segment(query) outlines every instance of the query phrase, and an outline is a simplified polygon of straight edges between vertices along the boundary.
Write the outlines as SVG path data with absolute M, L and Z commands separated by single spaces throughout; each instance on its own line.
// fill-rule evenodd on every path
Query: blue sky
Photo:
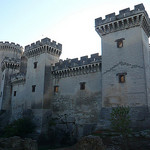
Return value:
M 100 38 L 95 31 L 94 26 L 94 19 L 100 17 L 104 17 L 108 14 L 114 12 L 118 14 L 120 10 L 129 7 L 133 9 L 135 4 L 143 3 L 148 13 L 150 14 L 150 0 L 114 0 L 116 1 L 108 0 L 0 0 L 0 19 L 1 17 L 0 26 L 0 41 L 8 41 L 17 43 L 23 46 L 30 44 L 45 37 L 48 37 L 63 45 L 63 52 L 61 57 L 62 59 L 80 57 L 85 55 L 89 55 L 93 53 L 101 53 L 101 47 Z

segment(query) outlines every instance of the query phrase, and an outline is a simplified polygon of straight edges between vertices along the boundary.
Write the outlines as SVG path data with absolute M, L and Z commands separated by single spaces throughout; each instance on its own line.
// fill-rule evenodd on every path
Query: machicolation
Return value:
M 0 45 L 0 50 L 9 50 L 7 49 L 12 50 L 13 50 L 17 52 L 22 54 L 23 50 L 22 52 L 23 49 L 22 46 L 21 46 L 18 44 L 16 44 L 12 42 L 10 43 L 6 41 L 7 42 L 2 42 L 1 40 Z
M 25 46 L 25 54 L 29 57 L 40 54 L 47 51 L 49 53 L 60 56 L 62 51 L 62 44 L 58 43 L 57 45 L 56 42 L 57 41 L 52 41 L 51 43 L 51 39 L 47 38 L 45 38 L 40 41 L 36 41 L 36 43 L 33 43 L 30 45 Z
M 101 55 L 100 57 L 98 53 L 94 54 L 93 53 L 89 59 L 88 56 L 84 56 L 80 58 L 80 60 L 77 59 L 79 58 L 72 59 L 68 59 L 63 61 L 61 60 L 60 62 L 56 63 L 53 69 L 54 70 L 53 73 L 54 74 L 56 78 L 61 77 L 73 76 L 77 75 L 86 74 L 90 72 L 95 72 L 101 70 Z
M 105 16 L 105 19 L 102 19 L 102 17 L 95 19 L 95 28 L 97 32 L 100 36 L 121 30 L 126 29 L 137 26 L 142 26 L 147 35 L 150 36 L 150 21 L 147 12 L 145 10 L 145 6 L 144 8 L 143 4 L 138 4 L 140 5 L 135 5 L 134 10 L 130 10 L 130 8 L 127 8 L 119 11 L 119 15 L 115 15 L 115 13 L 112 13 Z

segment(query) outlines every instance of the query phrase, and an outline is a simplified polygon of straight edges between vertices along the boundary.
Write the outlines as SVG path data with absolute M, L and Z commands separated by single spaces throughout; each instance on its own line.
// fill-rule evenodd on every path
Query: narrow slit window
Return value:
M 34 69 L 38 68 L 37 67 L 37 63 L 39 62 L 34 62 Z
M 4 78 L 4 74 L 2 77 L 2 81 Z
M 36 85 L 32 85 L 32 92 L 35 92 Z
M 0 97 L 2 97 L 2 91 L 0 94 Z
M 80 85 L 80 90 L 85 90 L 85 82 L 81 82 Z
M 59 87 L 60 86 L 54 86 L 54 93 L 58 93 Z
M 14 96 L 16 96 L 16 93 L 18 92 L 14 91 Z

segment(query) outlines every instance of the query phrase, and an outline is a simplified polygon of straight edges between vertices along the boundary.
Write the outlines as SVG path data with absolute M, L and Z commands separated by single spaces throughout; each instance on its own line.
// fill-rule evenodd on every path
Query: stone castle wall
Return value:
M 62 45 L 53 41 L 47 37 L 43 39 L 25 47 L 24 53 L 21 59 L 17 63 L 16 59 L 21 57 L 21 53 L 17 51 L 18 56 L 13 56 L 15 59 L 4 60 L 1 67 L 5 75 L 7 74 L 11 81 L 5 85 L 9 88 L 4 92 L 8 92 L 11 99 L 12 117 L 11 119 L 17 119 L 23 116 L 26 111 L 32 111 L 34 120 L 38 126 L 36 131 L 46 133 L 48 124 L 52 118 L 55 123 L 55 127 L 56 131 L 67 134 L 74 135 L 78 137 L 91 133 L 95 129 L 97 125 L 102 128 L 108 128 L 111 109 L 119 105 L 130 106 L 131 108 L 131 118 L 134 127 L 142 127 L 144 128 L 149 126 L 150 118 L 149 108 L 150 102 L 150 79 L 149 75 L 150 71 L 149 64 L 149 58 L 150 50 L 148 42 L 148 38 L 150 34 L 150 24 L 148 15 L 143 5 L 141 4 L 135 6 L 134 10 L 126 9 L 120 11 L 118 15 L 113 14 L 106 15 L 105 19 L 99 18 L 95 20 L 95 28 L 97 32 L 101 37 L 102 43 L 102 57 L 97 54 L 92 54 L 89 59 L 88 56 L 84 56 L 79 59 L 75 58 L 75 59 L 60 60 L 59 58 L 62 52 Z M 1 43 L 3 45 L 1 49 L 6 48 L 11 49 L 8 45 L 13 45 L 15 44 Z M 9 81 L 6 79 L 1 84 L 4 90 L 5 81 Z M 120 81 L 120 75 L 124 77 L 124 82 Z M 120 41 L 122 46 L 117 45 Z M 1 59 L 1 50 L 0 52 L 0 61 Z M 12 72 L 11 73 L 11 69 L 16 71 Z

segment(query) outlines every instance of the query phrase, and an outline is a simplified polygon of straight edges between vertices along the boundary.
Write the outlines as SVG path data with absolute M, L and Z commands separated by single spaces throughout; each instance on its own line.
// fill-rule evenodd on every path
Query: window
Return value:
M 34 69 L 37 68 L 37 63 L 39 62 L 34 62 Z
M 125 83 L 125 75 L 123 74 L 121 75 L 119 75 L 119 83 Z
M 125 83 L 126 81 L 126 77 L 127 73 L 119 73 L 115 75 L 118 76 L 118 82 L 121 83 Z
M 4 78 L 4 74 L 2 77 L 2 81 Z
M 80 82 L 80 90 L 85 90 L 85 82 Z
M 121 40 L 117 42 L 117 48 L 122 48 L 123 46 L 123 40 L 122 42 Z
M 115 75 L 119 77 L 118 78 L 119 83 L 125 83 L 126 79 L 125 81 L 125 78 L 127 74 L 128 73 L 119 73 Z
M 14 96 L 16 96 L 16 91 L 14 91 Z
M 115 42 L 117 43 L 117 48 L 122 48 L 123 46 L 123 40 L 126 40 L 123 38 L 119 39 L 118 38 Z
M 0 97 L 2 97 L 2 91 L 0 94 Z
M 32 85 L 32 92 L 35 92 L 36 85 Z
M 59 86 L 54 86 L 54 92 L 57 93 L 58 93 Z

